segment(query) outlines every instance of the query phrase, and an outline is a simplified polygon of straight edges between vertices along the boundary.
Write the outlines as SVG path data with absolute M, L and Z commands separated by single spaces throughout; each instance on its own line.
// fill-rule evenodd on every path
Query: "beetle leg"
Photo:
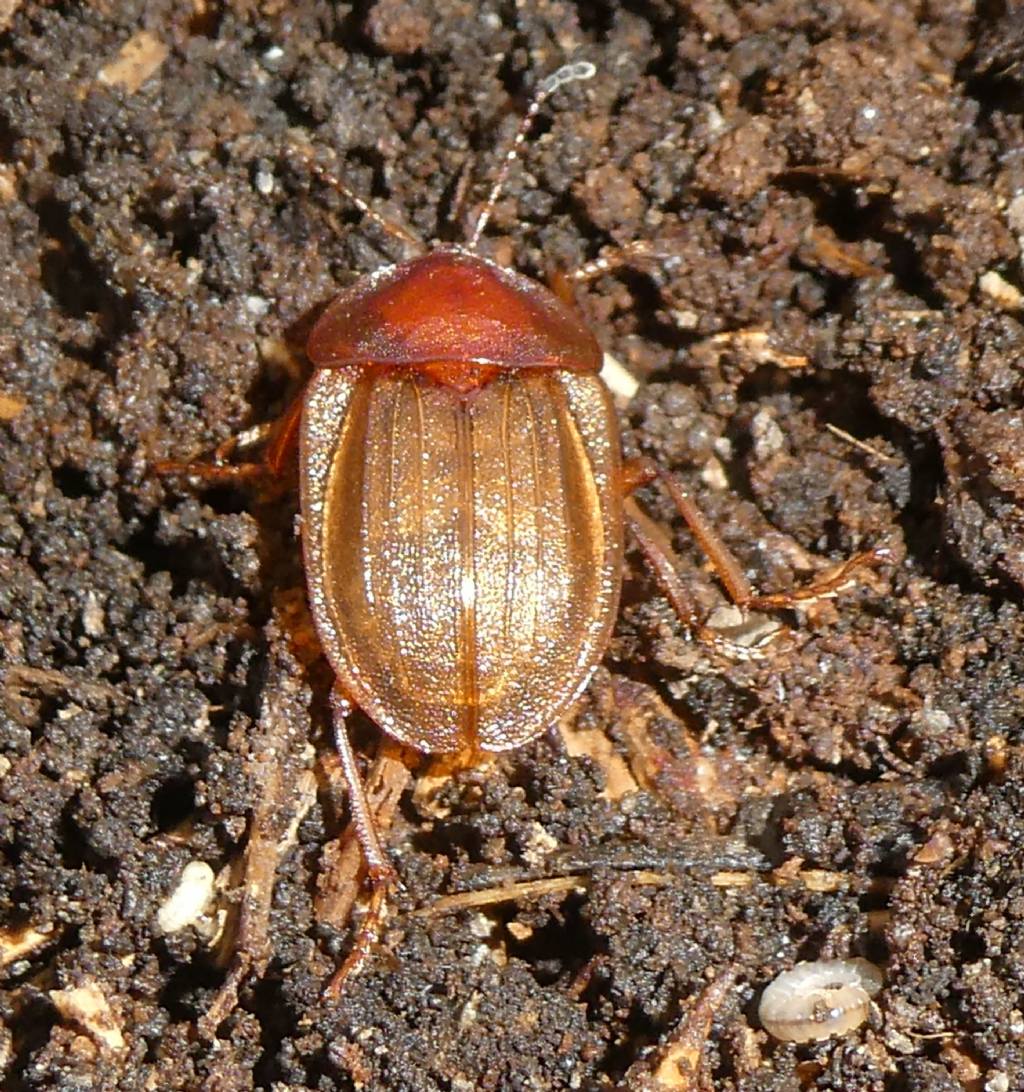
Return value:
M 587 283 L 624 266 L 641 264 L 646 261 L 656 260 L 660 257 L 651 240 L 639 239 L 618 247 L 605 248 L 598 257 L 572 270 L 557 268 L 549 271 L 546 277 L 548 287 L 562 302 L 573 307 L 577 306 L 575 291 L 577 285 Z
M 876 547 L 870 550 L 859 553 L 848 559 L 831 572 L 789 592 L 761 594 L 754 595 L 738 605 L 751 610 L 786 609 L 809 604 L 822 599 L 833 598 L 852 584 L 857 571 L 864 568 L 891 562 L 895 557 L 888 547 Z
M 623 487 L 626 494 L 625 513 L 628 525 L 682 624 L 701 640 L 733 650 L 733 644 L 702 623 L 684 589 L 674 561 L 674 552 L 665 534 L 628 496 L 634 490 L 657 479 L 661 482 L 701 548 L 710 561 L 731 600 L 743 610 L 785 609 L 808 604 L 820 599 L 833 597 L 849 585 L 859 569 L 892 560 L 889 548 L 880 547 L 857 554 L 831 573 L 789 592 L 758 594 L 743 573 L 739 563 L 692 498 L 673 475 L 666 472 L 648 458 L 629 460 L 623 467 Z M 745 646 L 735 646 L 745 655 L 751 655 L 751 649 Z M 765 644 L 776 635 L 770 634 Z
M 757 655 L 760 644 L 751 647 L 733 642 L 705 624 L 701 619 L 679 574 L 674 551 L 663 530 L 643 512 L 632 498 L 627 497 L 624 503 L 624 514 L 627 525 L 651 569 L 658 584 L 683 627 L 694 637 L 732 658 L 749 658 Z M 763 643 L 767 643 L 777 634 L 773 631 Z
M 570 284 L 579 284 L 586 283 L 624 266 L 637 264 L 658 259 L 659 255 L 652 240 L 637 239 L 619 247 L 605 248 L 597 258 L 588 262 L 569 273 L 563 275 Z
M 352 707 L 339 688 L 335 686 L 331 696 L 334 736 L 343 775 L 348 786 L 350 818 L 365 859 L 371 890 L 369 905 L 350 952 L 329 982 L 325 992 L 328 997 L 338 996 L 348 978 L 359 971 L 372 953 L 379 939 L 385 913 L 388 890 L 397 884 L 397 876 L 382 846 L 348 734 L 345 721 Z
M 210 484 L 227 484 L 280 479 L 284 476 L 297 449 L 304 397 L 301 392 L 290 404 L 278 420 L 258 427 L 253 433 L 231 436 L 217 445 L 211 462 L 179 462 L 172 460 L 159 461 L 153 465 L 153 471 L 160 476 L 186 477 Z M 229 459 L 243 440 L 255 442 L 267 440 L 260 460 L 240 463 L 229 463 Z
M 641 458 L 627 461 L 623 468 L 624 486 L 627 495 L 639 487 L 659 479 L 702 550 L 709 559 L 730 598 L 739 606 L 743 606 L 754 596 L 754 591 L 736 559 L 694 501 L 674 477 L 661 469 L 652 459 Z

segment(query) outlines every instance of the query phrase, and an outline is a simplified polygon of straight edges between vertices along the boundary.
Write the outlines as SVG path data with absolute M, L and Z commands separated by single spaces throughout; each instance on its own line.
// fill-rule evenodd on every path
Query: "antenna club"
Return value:
M 597 68 L 593 63 L 586 61 L 580 61 L 562 66 L 543 80 L 538 87 L 538 97 L 547 97 L 560 87 L 570 82 L 592 79 L 596 74 Z

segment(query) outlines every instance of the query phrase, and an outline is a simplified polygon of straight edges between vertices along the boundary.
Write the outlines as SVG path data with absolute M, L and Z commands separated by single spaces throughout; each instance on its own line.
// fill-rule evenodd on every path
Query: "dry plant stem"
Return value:
M 824 427 L 833 434 L 870 457 L 888 465 L 899 465 L 899 460 L 881 451 L 864 441 L 854 436 L 847 431 L 829 422 L 824 422 Z
M 345 722 L 352 705 L 336 686 L 331 696 L 334 736 L 343 774 L 348 788 L 351 822 L 364 856 L 371 893 L 366 913 L 349 954 L 332 977 L 325 991 L 327 997 L 337 997 L 349 976 L 358 972 L 372 952 L 378 941 L 384 918 L 388 890 L 398 881 L 381 843 L 374 815 L 369 805 Z
M 302 796 L 297 790 L 298 777 L 287 757 L 301 753 L 306 729 L 305 719 L 297 715 L 302 709 L 289 693 L 285 668 L 279 671 L 270 670 L 251 760 L 251 776 L 255 802 L 242 869 L 241 898 L 235 930 L 226 941 L 231 945 L 231 963 L 227 978 L 210 1007 L 197 1024 L 200 1037 L 212 1039 L 218 1027 L 236 1006 L 239 987 L 249 974 L 262 975 L 272 951 L 269 935 L 269 923 L 276 872 L 296 803 Z
M 565 875 L 541 879 L 510 883 L 502 886 L 441 896 L 429 904 L 412 912 L 412 917 L 429 917 L 466 909 L 478 908 L 506 902 L 519 902 L 572 891 L 585 892 L 593 881 L 590 875 Z M 663 886 L 672 882 L 671 874 L 639 869 L 630 872 L 630 880 L 638 886 Z
M 661 1045 L 653 1063 L 646 1059 L 636 1063 L 627 1072 L 620 1086 L 620 1092 L 695 1092 L 713 1087 L 705 1067 L 704 1050 L 715 1015 L 726 1001 L 736 981 L 737 970 L 729 966 L 694 999 L 678 1022 L 674 1030 Z
M 463 891 L 441 896 L 409 913 L 411 917 L 430 917 L 509 902 L 520 902 L 568 892 L 587 892 L 593 880 L 591 870 L 536 879 L 514 880 L 477 890 Z M 750 887 L 759 882 L 766 882 L 775 886 L 802 885 L 806 890 L 826 892 L 840 890 L 850 885 L 849 874 L 821 870 L 787 871 L 764 868 L 759 870 L 720 870 L 706 875 L 706 881 L 716 888 L 737 888 Z M 631 882 L 640 887 L 662 887 L 679 881 L 679 873 L 642 867 L 628 868 L 619 869 L 629 875 Z M 879 891 L 879 884 L 873 884 L 866 890 Z

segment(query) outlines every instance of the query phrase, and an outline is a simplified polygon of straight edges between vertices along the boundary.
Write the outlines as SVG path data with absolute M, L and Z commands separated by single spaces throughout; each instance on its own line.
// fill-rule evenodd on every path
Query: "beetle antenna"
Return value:
M 331 171 L 312 159 L 306 159 L 308 167 L 319 179 L 338 191 L 354 205 L 363 216 L 374 223 L 389 235 L 406 243 L 421 252 L 425 250 L 423 242 L 401 225 L 378 212 L 363 198 Z
M 518 157 L 521 147 L 529 134 L 537 114 L 544 103 L 557 89 L 570 82 L 591 79 L 597 72 L 595 65 L 585 60 L 562 66 L 540 82 L 495 179 L 489 195 L 476 222 L 468 244 L 470 250 L 475 249 L 506 183 L 511 167 Z

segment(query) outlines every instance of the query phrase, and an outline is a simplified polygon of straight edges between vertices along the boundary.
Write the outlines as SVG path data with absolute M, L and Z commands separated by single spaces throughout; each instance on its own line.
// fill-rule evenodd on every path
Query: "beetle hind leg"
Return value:
M 367 879 L 371 888 L 369 902 L 350 952 L 331 978 L 325 990 L 326 997 L 338 997 L 348 979 L 359 972 L 378 945 L 387 909 L 387 896 L 398 884 L 398 877 L 384 850 L 367 796 L 348 734 L 345 722 L 352 706 L 336 686 L 331 697 L 334 737 L 342 771 L 348 790 L 350 818 L 366 863 Z
M 699 616 L 679 575 L 672 546 L 662 529 L 643 512 L 629 495 L 638 487 L 659 480 L 715 570 L 732 602 L 743 611 L 786 609 L 809 605 L 818 600 L 834 597 L 853 583 L 859 570 L 890 561 L 893 557 L 889 549 L 880 547 L 857 554 L 830 573 L 788 592 L 760 594 L 753 588 L 735 557 L 690 496 L 677 480 L 648 459 L 642 458 L 628 461 L 623 468 L 624 507 L 627 524 L 682 625 L 698 639 L 733 657 L 753 658 L 780 634 L 781 628 L 747 636 L 741 643 L 708 626 Z
M 387 895 L 396 881 L 392 870 L 382 872 L 368 867 L 367 875 L 372 888 L 365 914 L 349 953 L 330 979 L 324 991 L 326 998 L 337 998 L 342 992 L 347 981 L 360 972 L 379 944 L 387 907 Z

